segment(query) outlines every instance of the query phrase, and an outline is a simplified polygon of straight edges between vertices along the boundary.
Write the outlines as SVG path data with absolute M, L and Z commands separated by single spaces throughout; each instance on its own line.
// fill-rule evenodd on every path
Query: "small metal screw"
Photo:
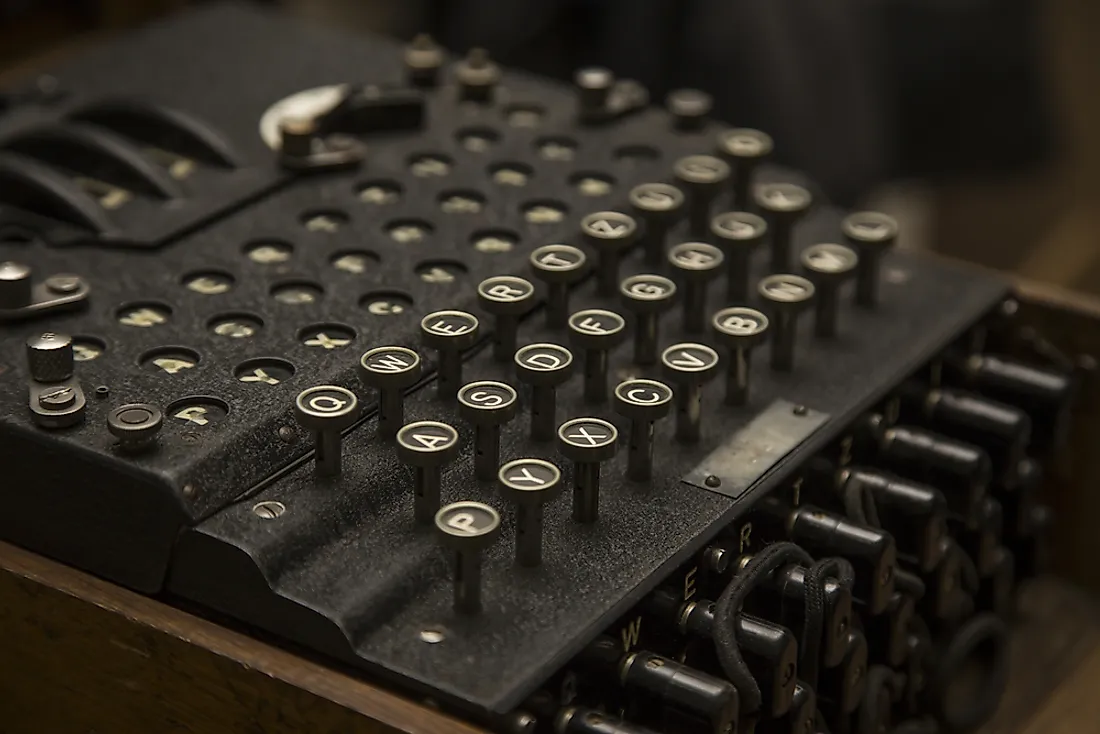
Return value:
M 79 276 L 71 275 L 55 275 L 47 278 L 45 282 L 46 287 L 54 293 L 63 294 L 71 293 L 79 290 L 82 285 L 82 281 Z
M 181 435 L 181 440 L 184 444 L 189 445 L 193 445 L 199 443 L 201 439 L 199 435 L 193 432 L 189 432 Z
M 188 483 L 182 487 L 182 493 L 184 497 L 190 499 L 194 499 L 198 494 L 198 489 L 194 484 Z
M 422 629 L 419 635 L 421 641 L 431 644 L 435 644 L 441 642 L 445 639 L 445 635 L 442 630 L 433 628 Z
M 253 506 L 252 511 L 258 517 L 265 520 L 271 520 L 276 519 L 285 513 L 286 507 L 281 502 L 273 501 L 263 501 Z
M 807 415 L 808 411 L 807 407 L 802 405 L 798 405 L 793 408 L 793 414 L 797 416 L 803 416 Z
M 100 385 L 95 388 L 94 393 L 96 397 L 102 399 L 108 397 L 110 393 L 110 388 L 105 385 Z
M 718 476 L 714 475 L 709 475 L 705 478 L 704 482 L 706 486 L 712 488 L 718 488 L 721 484 L 721 480 Z
M 63 386 L 42 392 L 39 396 L 39 403 L 41 407 L 54 410 L 59 410 L 64 409 L 72 405 L 76 399 L 75 391 L 71 387 Z
M 287 443 L 294 443 L 296 440 L 296 435 L 292 428 L 286 426 L 278 428 L 277 435 L 279 439 Z

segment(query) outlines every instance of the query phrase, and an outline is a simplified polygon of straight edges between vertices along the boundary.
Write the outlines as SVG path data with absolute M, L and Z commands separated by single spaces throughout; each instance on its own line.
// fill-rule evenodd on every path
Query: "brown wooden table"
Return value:
M 386 732 L 473 734 L 477 729 L 341 671 L 6 544 L 0 542 L 0 730 L 3 734 L 174 733 L 352 734 Z M 1021 617 L 1013 642 L 1013 677 L 1000 713 L 984 731 L 990 734 L 1084 734 L 1100 731 L 1100 601 L 1060 580 L 1044 579 L 1032 583 L 1022 596 Z
M 391 732 L 473 734 L 477 729 L 339 671 L 15 547 L 0 542 L 0 731 L 4 734 L 160 734 L 175 733 L 214 734 L 350 734 Z

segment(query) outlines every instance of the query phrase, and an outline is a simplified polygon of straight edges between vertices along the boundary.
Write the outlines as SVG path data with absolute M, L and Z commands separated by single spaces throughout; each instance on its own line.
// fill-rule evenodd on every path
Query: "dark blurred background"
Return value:
M 780 160 L 810 172 L 839 204 L 882 207 L 902 220 L 907 247 L 934 249 L 1041 280 L 1100 294 L 1100 95 L 1100 3 L 1089 0 L 777 0 L 265 0 L 264 6 L 353 30 L 372 30 L 406 38 L 426 29 L 455 51 L 483 45 L 503 62 L 566 79 L 578 65 L 599 64 L 643 82 L 659 99 L 671 88 L 694 85 L 715 95 L 718 116 L 735 124 L 759 127 L 774 135 Z M 0 0 L 0 84 L 94 41 L 180 9 L 199 0 Z

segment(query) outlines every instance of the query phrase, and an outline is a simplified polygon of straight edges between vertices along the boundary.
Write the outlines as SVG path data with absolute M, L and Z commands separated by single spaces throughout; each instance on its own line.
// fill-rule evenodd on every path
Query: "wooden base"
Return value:
M 1011 671 L 1010 682 L 1000 708 L 992 721 L 981 729 L 981 734 L 1080 734 L 1100 731 L 1100 698 L 1095 693 L 1100 683 L 1100 600 L 1065 582 L 1050 577 L 1031 581 L 1024 589 L 1020 601 L 1018 618 L 1014 622 L 1011 646 Z M 1082 693 L 1081 700 L 1072 708 L 1065 707 L 1065 700 L 1072 692 Z
M 148 734 L 154 732 L 309 734 L 376 734 L 398 732 L 413 734 L 474 734 L 480 730 L 356 678 L 12 546 L 0 542 L 0 730 L 6 734 L 111 732 L 115 734 Z M 1093 731 L 1100 720 L 1100 699 L 1094 692 L 1100 681 L 1100 602 L 1063 582 L 1047 579 L 1034 582 L 1024 593 L 1019 623 L 1013 639 L 1013 683 L 995 720 L 982 731 L 986 734 L 1074 734 Z
M 396 732 L 415 734 L 474 734 L 477 729 L 350 676 L 12 546 L 0 542 L 0 733 L 14 734 L 110 732 L 116 734 L 191 732 L 198 734 L 291 734 L 378 734 Z
M 1092 590 L 1100 591 L 1100 566 L 1096 562 L 1096 518 L 1100 516 L 1100 494 L 1094 490 L 1100 483 L 1100 458 L 1095 450 L 1100 444 L 1100 296 L 1079 294 L 1049 285 L 1020 280 L 1016 285 L 1021 306 L 1018 320 L 1064 353 L 1086 363 L 1092 361 L 1091 369 L 1079 370 L 1080 383 L 1074 406 L 1072 425 L 1068 444 L 1047 469 L 1047 481 L 1043 491 L 1044 501 L 1054 509 L 1054 526 L 1052 534 L 1053 564 L 1058 574 Z M 1093 731 L 1100 731 L 1099 724 Z

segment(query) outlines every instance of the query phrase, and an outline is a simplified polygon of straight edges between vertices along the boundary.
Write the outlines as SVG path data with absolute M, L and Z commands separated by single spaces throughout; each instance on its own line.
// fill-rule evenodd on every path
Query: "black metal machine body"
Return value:
M 478 52 L 454 62 L 421 37 L 410 46 L 316 30 L 229 4 L 201 10 L 132 35 L 53 71 L 57 92 L 0 115 L 0 442 L 5 460 L 0 536 L 144 592 L 181 598 L 276 634 L 475 720 L 505 730 L 577 732 L 686 731 L 885 731 L 896 724 L 970 728 L 995 708 L 1004 673 L 1005 631 L 1016 581 L 1035 567 L 1047 514 L 1034 493 L 1069 406 L 1073 375 L 1005 353 L 1007 284 L 988 274 L 892 249 L 897 225 L 882 215 L 838 212 L 798 173 L 765 165 L 767 136 L 707 120 L 705 94 L 682 92 L 664 106 L 648 106 L 644 89 L 597 68 L 579 72 L 576 90 L 499 68 Z M 978 700 L 949 704 L 952 675 L 971 656 L 986 662 Z

